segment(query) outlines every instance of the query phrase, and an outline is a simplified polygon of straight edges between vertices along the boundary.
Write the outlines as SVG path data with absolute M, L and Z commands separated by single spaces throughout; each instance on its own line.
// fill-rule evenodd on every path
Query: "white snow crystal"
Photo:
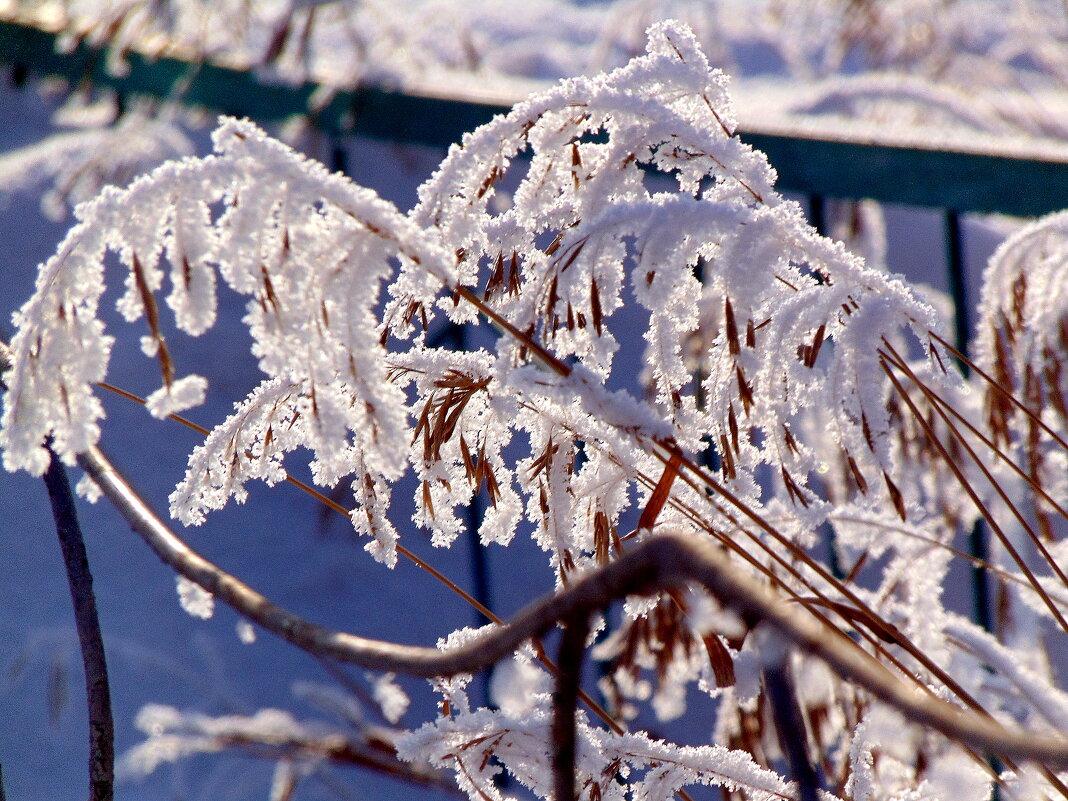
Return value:
M 407 710 L 410 703 L 409 697 L 395 681 L 395 674 L 387 673 L 374 678 L 372 685 L 372 691 L 373 697 L 380 707 L 385 718 L 391 723 L 396 724 L 403 716 Z
M 235 628 L 238 638 L 243 644 L 250 645 L 257 641 L 257 634 L 255 629 L 247 620 L 241 619 L 237 621 Z
M 160 388 L 153 392 L 146 400 L 146 406 L 151 414 L 160 420 L 169 416 L 203 404 L 207 386 L 207 380 L 198 375 L 188 375 L 166 386 Z
M 176 582 L 178 595 L 181 606 L 191 616 L 205 620 L 210 619 L 214 612 L 214 597 L 198 585 L 183 576 L 176 576 Z

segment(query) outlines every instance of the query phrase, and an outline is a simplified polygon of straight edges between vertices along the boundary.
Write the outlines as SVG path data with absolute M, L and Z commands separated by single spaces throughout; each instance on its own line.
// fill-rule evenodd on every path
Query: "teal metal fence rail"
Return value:
M 776 133 L 742 128 L 743 139 L 766 153 L 779 174 L 779 187 L 782 191 L 841 198 L 869 198 L 883 202 L 940 208 L 958 212 L 998 212 L 1022 216 L 1039 215 L 1068 206 L 1068 160 L 1022 158 L 991 153 L 940 150 Z M 56 35 L 19 23 L 0 20 L 0 63 L 8 64 L 17 78 L 29 74 L 61 76 L 74 83 L 87 81 L 130 95 L 173 98 L 230 114 L 268 122 L 309 113 L 309 104 L 318 86 L 309 82 L 294 86 L 266 84 L 256 72 L 203 63 L 193 64 L 173 58 L 152 59 L 133 52 L 124 57 L 129 68 L 122 76 L 107 72 L 105 53 L 83 42 L 68 53 L 56 52 Z M 327 105 L 313 114 L 316 127 L 329 134 L 352 134 L 409 143 L 443 146 L 459 141 L 463 134 L 507 110 L 507 106 L 365 87 L 336 93 Z

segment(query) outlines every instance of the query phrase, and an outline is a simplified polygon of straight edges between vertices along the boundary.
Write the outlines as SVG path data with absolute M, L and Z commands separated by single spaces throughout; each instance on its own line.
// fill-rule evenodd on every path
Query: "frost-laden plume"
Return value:
M 218 277 L 236 291 L 253 297 L 246 318 L 265 380 L 190 458 L 190 473 L 174 495 L 174 511 L 186 522 L 200 522 L 205 510 L 222 506 L 251 476 L 277 481 L 281 455 L 301 444 L 314 450 L 316 477 L 329 484 L 363 464 L 376 475 L 399 476 L 409 439 L 403 393 L 390 382 L 373 310 L 394 258 L 413 258 L 445 282 L 451 274 L 451 260 L 388 203 L 303 159 L 247 123 L 229 121 L 215 133 L 217 156 L 168 164 L 121 191 L 112 189 L 78 210 L 81 221 L 39 275 L 37 294 L 16 316 L 20 331 L 13 344 L 17 360 L 5 409 L 5 464 L 39 473 L 47 466 L 46 438 L 51 436 L 53 449 L 67 461 L 97 440 L 101 411 L 90 385 L 104 378 L 111 341 L 96 317 L 106 253 L 116 253 L 129 271 L 119 309 L 130 322 L 145 317 L 148 330 L 141 347 L 159 363 L 163 385 L 149 397 L 149 410 L 159 418 L 201 403 L 206 384 L 199 375 L 178 376 L 162 332 L 160 292 L 166 278 L 171 286 L 165 300 L 179 329 L 198 336 L 215 324 Z M 214 217 L 209 206 L 222 202 L 226 211 Z
M 918 687 L 984 712 L 1044 728 L 1051 721 L 1042 697 L 1064 700 L 1035 652 L 1019 658 L 940 604 L 953 536 L 981 515 L 962 499 L 961 484 L 980 483 L 976 500 L 992 499 L 1004 469 L 988 475 L 966 458 L 968 446 L 988 455 L 999 442 L 1029 465 L 1019 476 L 1050 488 L 1033 512 L 1045 516 L 1065 491 L 1052 474 L 1063 461 L 1063 381 L 1063 282 L 1056 220 L 1008 245 L 993 270 L 980 362 L 1026 401 L 1055 406 L 1038 421 L 991 400 L 992 441 L 977 434 L 985 417 L 941 342 L 938 314 L 905 286 L 809 228 L 798 206 L 775 192 L 772 167 L 737 137 L 725 76 L 710 67 L 687 28 L 667 22 L 650 28 L 647 53 L 605 76 L 568 80 L 471 133 L 451 150 L 408 214 L 288 149 L 246 121 L 224 120 L 214 135 L 215 155 L 172 163 L 78 208 L 79 222 L 40 272 L 36 293 L 18 314 L 2 430 L 5 466 L 41 474 L 53 449 L 68 464 L 97 441 L 102 410 L 92 385 L 105 379 L 112 340 L 97 317 L 106 261 L 117 258 L 126 273 L 119 311 L 140 326 L 142 350 L 158 363 L 161 379 L 147 406 L 159 418 L 199 404 L 207 380 L 179 372 L 164 336 L 170 313 L 178 330 L 197 337 L 214 326 L 219 281 L 249 298 L 245 318 L 264 379 L 196 449 L 172 498 L 172 515 L 190 525 L 245 493 L 249 480 L 281 481 L 287 452 L 307 448 L 318 485 L 350 481 L 356 502 L 350 517 L 376 559 L 392 567 L 407 528 L 389 517 L 391 487 L 407 471 L 417 477 L 415 524 L 430 531 L 435 545 L 448 547 L 465 527 L 458 511 L 481 493 L 489 503 L 478 530 L 483 544 L 505 545 L 528 530 L 547 554 L 559 590 L 660 530 L 721 540 L 739 554 L 738 564 L 823 620 L 834 638 L 844 630 Z M 755 621 L 736 619 L 693 589 L 628 602 L 595 654 L 609 663 L 602 690 L 620 720 L 649 695 L 660 718 L 678 717 L 691 684 L 721 699 L 713 746 L 680 747 L 579 715 L 576 781 L 592 797 L 664 799 L 689 783 L 714 784 L 756 798 L 791 797 L 763 694 Z M 828 787 L 853 798 L 951 797 L 956 777 L 985 787 L 985 761 L 940 737 L 912 727 L 893 751 L 880 751 L 879 739 L 898 719 L 820 664 L 785 656 Z M 401 755 L 451 768 L 472 798 L 499 798 L 493 777 L 501 764 L 542 797 L 551 795 L 550 695 L 536 692 L 525 708 L 471 709 L 460 678 L 437 683 L 446 698 L 442 714 L 403 741 Z M 480 325 L 488 319 L 499 332 L 491 347 L 463 351 L 438 344 L 444 324 Z M 1028 575 L 1028 561 L 1005 559 L 1001 570 L 1055 619 L 1059 595 Z M 831 529 L 853 575 L 843 582 L 811 555 Z M 1037 247 L 1050 267 L 1038 276 L 1021 270 Z M 623 318 L 642 321 L 638 353 Z M 645 393 L 618 389 L 641 372 Z M 711 442 L 716 469 L 696 467 Z M 1059 325 L 1043 334 L 1029 327 L 1036 318 Z M 1008 679 L 995 691 L 985 665 Z

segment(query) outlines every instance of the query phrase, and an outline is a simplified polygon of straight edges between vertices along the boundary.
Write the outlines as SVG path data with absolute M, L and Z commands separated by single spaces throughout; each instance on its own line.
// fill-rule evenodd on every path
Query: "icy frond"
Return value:
M 615 734 L 590 727 L 581 714 L 578 726 L 577 785 L 598 798 L 620 800 L 631 797 L 645 801 L 668 801 L 679 789 L 693 785 L 706 785 L 744 793 L 746 798 L 762 801 L 791 797 L 792 788 L 775 773 L 759 767 L 746 753 L 717 746 L 681 747 L 641 734 Z M 542 799 L 551 798 L 552 769 L 547 737 L 550 720 L 548 694 L 536 697 L 540 707 L 519 718 L 485 709 L 438 719 L 405 736 L 398 744 L 398 753 L 403 759 L 455 770 L 460 787 L 473 799 L 502 799 L 494 780 L 502 766 L 518 781 Z
M 1068 378 L 1063 368 L 1068 344 L 1068 215 L 1062 212 L 1048 216 L 1024 228 L 1001 245 L 992 257 L 985 273 L 976 340 L 976 362 L 1006 389 L 1012 391 L 1059 430 L 1063 430 L 1068 416 Z M 991 429 L 1001 438 L 1008 438 L 1010 431 L 1025 423 L 1019 411 L 1004 397 L 989 395 Z
M 189 375 L 155 391 L 146 400 L 146 407 L 152 416 L 161 419 L 203 404 L 208 382 L 203 377 L 195 375 Z
M 1022 229 L 1001 245 L 992 257 L 984 276 L 977 339 L 977 360 L 982 367 L 1008 376 L 1016 387 L 1027 370 L 1040 374 L 1049 368 L 1050 350 L 1054 356 L 1064 350 L 1068 285 L 1065 275 L 1065 260 L 1068 256 L 1068 215 L 1062 212 L 1050 215 Z M 1058 401 L 1051 398 L 1050 405 L 1057 407 Z
M 490 505 L 480 527 L 481 542 L 507 545 L 513 537 L 522 513 L 521 501 L 515 488 L 512 472 L 501 453 L 512 440 L 518 409 L 518 399 L 503 387 L 494 370 L 493 357 L 482 351 L 464 353 L 444 348 L 416 348 L 393 359 L 394 379 L 400 387 L 412 385 L 416 395 L 413 407 L 417 419 L 413 430 L 411 459 L 420 483 L 416 496 L 418 522 L 433 532 L 433 543 L 439 546 L 451 545 L 462 527 L 454 509 L 470 503 L 474 494 L 485 488 Z
M 512 112 L 466 136 L 423 189 L 412 219 L 439 230 L 445 243 L 458 254 L 461 282 L 478 287 L 485 281 L 483 293 L 518 330 L 531 333 L 561 357 L 577 355 L 597 374 L 607 375 L 618 345 L 608 320 L 621 306 L 626 277 L 620 261 L 641 252 L 641 264 L 633 266 L 631 281 L 642 305 L 654 312 L 649 355 L 657 366 L 660 401 L 670 403 L 689 379 L 679 364 L 678 331 L 692 327 L 698 287 L 689 268 L 699 256 L 700 227 L 728 226 L 736 220 L 726 208 L 701 215 L 702 206 L 672 193 L 647 191 L 642 166 L 675 178 L 686 193 L 696 193 L 700 179 L 713 175 L 718 182 L 704 190 L 725 205 L 731 198 L 741 203 L 770 188 L 771 173 L 765 161 L 727 133 L 734 124 L 722 74 L 711 70 L 687 29 L 666 24 L 651 31 L 649 54 L 606 76 L 572 80 L 516 106 Z M 391 318 L 400 334 L 412 302 L 427 307 L 429 299 L 397 285 Z M 505 211 L 489 207 L 497 185 L 519 169 L 526 172 Z M 458 306 L 450 315 L 469 319 L 471 309 Z M 515 160 L 529 151 L 533 160 L 520 168 Z M 681 231 L 658 223 L 669 218 L 682 224 Z
M 112 190 L 81 210 L 81 221 L 41 272 L 37 292 L 17 316 L 16 365 L 10 376 L 4 421 L 5 465 L 44 470 L 43 441 L 51 435 L 56 450 L 66 461 L 96 441 L 101 410 L 89 387 L 105 377 L 110 340 L 96 318 L 106 253 L 117 253 L 129 271 L 119 309 L 130 322 L 145 316 L 149 331 L 142 348 L 158 359 L 164 384 L 151 401 L 160 415 L 199 401 L 204 383 L 191 377 L 179 380 L 164 335 L 158 299 L 168 263 L 171 289 L 167 299 L 179 328 L 197 336 L 214 322 L 216 270 L 234 290 L 252 297 L 247 318 L 254 340 L 253 351 L 270 380 L 291 386 L 291 412 L 303 411 L 304 443 L 315 449 L 318 477 L 328 485 L 350 471 L 349 449 L 357 448 L 372 471 L 395 477 L 404 467 L 405 427 L 403 395 L 387 381 L 374 311 L 380 282 L 391 276 L 395 258 L 413 260 L 440 280 L 451 275 L 451 264 L 434 244 L 384 201 L 297 155 L 247 123 L 226 120 L 215 135 L 217 156 L 166 165 L 122 191 Z M 239 486 L 246 477 L 274 471 L 262 465 L 249 465 L 245 450 L 226 452 L 231 442 L 217 435 L 222 453 L 205 454 L 204 459 L 232 460 L 224 481 Z M 271 440 L 270 409 L 262 411 L 263 429 L 244 432 L 248 440 Z M 258 399 L 252 396 L 242 411 L 248 416 Z M 208 208 L 222 202 L 223 212 L 213 217 Z M 212 482 L 202 474 L 187 480 Z
M 580 396 L 587 418 L 608 423 L 617 433 L 582 438 L 632 475 L 639 467 L 634 454 L 612 441 L 621 429 L 651 440 L 670 438 L 696 452 L 710 439 L 724 459 L 725 474 L 751 501 L 757 498 L 752 475 L 765 462 L 779 471 L 793 505 L 811 527 L 821 522 L 822 506 L 808 485 L 819 464 L 842 458 L 873 491 L 896 493 L 885 373 L 879 349 L 911 330 L 913 348 L 928 349 L 927 329 L 939 327 L 935 313 L 900 282 L 866 266 L 840 246 L 820 237 L 805 223 L 798 207 L 777 195 L 767 161 L 734 136 L 733 116 L 724 76 L 711 68 L 685 27 L 668 22 L 652 27 L 646 54 L 605 75 L 567 81 L 466 136 L 422 189 L 412 220 L 438 234 L 444 247 L 456 254 L 458 278 L 520 334 L 498 340 L 499 362 L 513 364 L 527 358 L 527 338 L 561 361 L 574 361 L 564 379 L 521 367 L 508 373 L 510 387 L 558 425 L 552 444 L 533 430 L 533 460 L 544 447 L 569 459 L 566 443 L 578 433 L 563 412 Z M 393 334 L 407 338 L 416 324 L 426 329 L 438 308 L 458 323 L 476 319 L 477 305 L 443 298 L 410 263 L 394 286 L 386 319 Z M 629 295 L 647 313 L 643 366 L 652 386 L 648 403 L 604 393 L 604 384 L 634 363 L 618 364 L 617 313 Z M 565 520 L 571 500 L 545 486 L 531 493 L 527 513 L 543 531 L 543 544 L 558 562 L 576 559 Z M 704 410 L 697 409 L 692 356 L 683 346 L 700 322 L 699 305 L 722 307 L 722 326 L 706 334 Z M 827 410 L 827 431 L 812 442 L 799 435 L 805 414 L 813 408 Z M 423 506 L 438 508 L 450 501 L 445 483 L 424 482 Z M 455 536 L 452 522 L 423 519 L 441 530 L 445 542 Z M 504 203 L 493 201 L 499 186 L 519 181 Z M 546 498 L 553 516 L 534 513 Z
M 1063 505 L 1068 498 L 1068 330 L 1068 214 L 1061 212 L 1034 222 L 1005 241 L 994 253 L 986 270 L 976 329 L 976 361 L 984 374 L 986 426 L 995 442 L 1006 447 L 1027 473 L 1047 494 L 1034 500 L 1034 512 L 1047 540 L 1055 530 L 1064 537 L 1063 521 L 1054 512 L 1054 502 Z

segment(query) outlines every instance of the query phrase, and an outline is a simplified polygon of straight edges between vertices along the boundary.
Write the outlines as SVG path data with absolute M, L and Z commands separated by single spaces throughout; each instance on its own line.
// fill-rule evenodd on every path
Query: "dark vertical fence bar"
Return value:
M 949 209 L 944 213 L 944 228 L 948 283 L 955 310 L 955 346 L 963 354 L 967 355 L 972 333 L 969 314 L 969 300 L 967 296 L 967 282 L 963 254 L 963 240 L 959 212 Z M 966 376 L 969 371 L 966 364 L 962 362 L 959 366 Z
M 963 238 L 959 213 L 953 210 L 947 210 L 944 215 L 944 227 L 948 282 L 955 312 L 955 347 L 967 356 L 972 335 L 969 313 L 970 306 L 963 250 Z M 988 575 L 985 566 L 989 555 L 988 534 L 984 521 L 978 520 L 968 535 L 968 552 L 976 561 L 972 568 L 973 596 L 973 620 L 987 631 L 993 631 Z M 959 367 L 966 376 L 970 372 L 966 363 L 959 362 Z
M 823 196 L 819 194 L 814 194 L 809 196 L 809 222 L 821 236 L 827 236 L 825 200 Z

